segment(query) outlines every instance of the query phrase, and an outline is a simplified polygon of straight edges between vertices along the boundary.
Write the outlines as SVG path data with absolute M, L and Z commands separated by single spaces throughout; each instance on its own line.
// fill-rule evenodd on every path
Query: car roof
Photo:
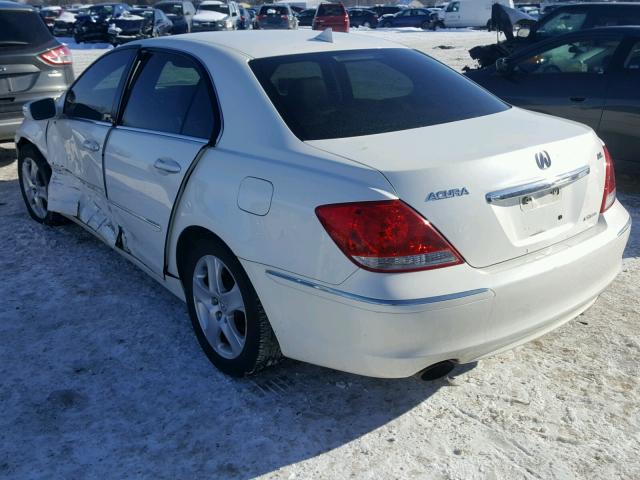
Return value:
M 32 11 L 34 10 L 30 5 L 17 3 L 18 2 L 6 1 L 0 1 L 0 10 L 15 10 Z
M 311 30 L 303 29 L 299 30 L 270 30 L 206 32 L 186 34 L 173 37 L 164 37 L 157 39 L 143 40 L 135 42 L 143 45 L 154 46 L 164 46 L 188 51 L 208 45 L 215 48 L 238 53 L 251 58 L 262 58 L 306 53 L 385 48 L 401 48 L 405 49 L 409 47 L 386 40 L 369 36 L 350 33 L 332 32 L 333 42 L 329 42 L 314 39 L 323 32 Z

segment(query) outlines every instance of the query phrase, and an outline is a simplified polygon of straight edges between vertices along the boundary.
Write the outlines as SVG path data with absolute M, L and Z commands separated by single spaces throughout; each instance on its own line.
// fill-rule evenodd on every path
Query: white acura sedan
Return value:
M 202 33 L 135 42 L 107 53 L 90 66 L 59 101 L 39 100 L 24 107 L 27 118 L 17 134 L 20 183 L 29 214 L 37 221 L 51 225 L 70 218 L 99 237 L 186 302 L 197 338 L 212 363 L 225 373 L 238 376 L 253 373 L 285 356 L 345 371 L 380 377 L 406 377 L 442 361 L 469 362 L 538 337 L 585 311 L 617 275 L 630 228 L 630 216 L 616 198 L 612 159 L 593 131 L 583 125 L 511 107 L 457 73 L 429 57 L 403 46 L 354 34 L 264 31 L 247 33 Z

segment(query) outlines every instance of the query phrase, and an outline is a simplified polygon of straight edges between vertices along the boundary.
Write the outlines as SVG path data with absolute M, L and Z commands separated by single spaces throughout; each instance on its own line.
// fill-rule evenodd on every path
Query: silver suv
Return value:
M 0 141 L 12 139 L 23 118 L 22 107 L 26 102 L 43 97 L 57 97 L 64 92 L 73 80 L 71 51 L 53 37 L 37 12 L 31 6 L 0 0 Z

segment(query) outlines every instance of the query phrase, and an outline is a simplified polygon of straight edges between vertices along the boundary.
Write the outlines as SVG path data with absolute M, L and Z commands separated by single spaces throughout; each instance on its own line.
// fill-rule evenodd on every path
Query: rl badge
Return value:
M 443 190 L 435 192 L 430 192 L 425 200 L 426 202 L 445 199 L 467 195 L 470 195 L 466 187 L 461 187 L 463 188 L 455 189 Z

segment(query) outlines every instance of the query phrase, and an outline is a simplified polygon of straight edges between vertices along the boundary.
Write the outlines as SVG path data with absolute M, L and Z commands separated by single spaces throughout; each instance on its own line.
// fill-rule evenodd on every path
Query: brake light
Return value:
M 434 269 L 463 263 L 463 259 L 429 222 L 400 200 L 386 200 L 324 205 L 316 208 L 316 214 L 328 234 L 347 257 L 357 265 L 367 270 L 378 272 L 401 272 Z
M 616 199 L 616 184 L 614 166 L 613 160 L 609 151 L 605 145 L 603 145 L 605 160 L 605 179 L 604 190 L 600 213 L 603 213 L 612 206 Z
M 258 15 L 258 19 L 264 19 L 268 16 L 267 15 L 261 14 L 262 15 Z
M 288 19 L 288 15 L 281 15 L 281 18 L 284 19 Z
M 42 53 L 38 56 L 42 61 L 50 65 L 57 66 L 64 65 L 68 65 L 72 64 L 72 56 L 71 52 L 69 48 L 63 45 L 49 50 Z

